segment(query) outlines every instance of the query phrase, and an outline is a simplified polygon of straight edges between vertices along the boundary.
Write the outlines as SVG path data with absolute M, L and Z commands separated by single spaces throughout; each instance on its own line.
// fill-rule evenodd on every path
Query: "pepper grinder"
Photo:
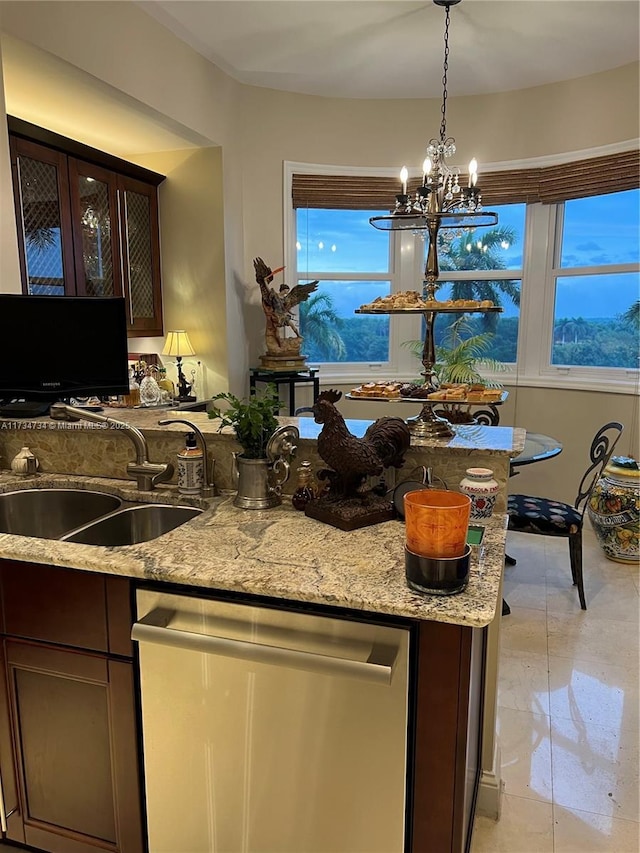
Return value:
M 295 509 L 300 510 L 304 510 L 305 506 L 315 497 L 313 486 L 313 474 L 310 462 L 304 460 L 297 469 L 298 480 L 296 489 L 292 496 L 292 504 Z

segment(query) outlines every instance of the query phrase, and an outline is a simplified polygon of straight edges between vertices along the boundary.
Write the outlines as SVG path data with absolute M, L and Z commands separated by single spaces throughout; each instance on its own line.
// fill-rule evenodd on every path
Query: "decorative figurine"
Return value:
M 263 308 L 266 320 L 265 337 L 266 355 L 259 357 L 263 368 L 281 370 L 304 369 L 306 356 L 299 354 L 303 339 L 293 320 L 292 308 L 304 301 L 318 288 L 318 280 L 291 288 L 283 283 L 277 292 L 271 285 L 276 274 L 282 271 L 284 266 L 272 271 L 260 257 L 253 260 L 257 283 L 260 287 Z
M 329 467 L 318 472 L 317 479 L 329 482 L 328 491 L 318 498 L 309 502 L 305 508 L 305 514 L 345 530 L 350 530 L 395 518 L 395 513 L 390 499 L 376 493 L 368 484 L 368 477 L 379 476 L 385 467 L 401 468 L 404 462 L 404 455 L 410 446 L 411 436 L 408 425 L 399 417 L 382 417 L 368 427 L 363 437 L 359 438 L 350 433 L 341 414 L 334 405 L 342 396 L 340 391 L 328 390 L 320 393 L 312 408 L 316 422 L 323 425 L 317 440 L 318 454 Z

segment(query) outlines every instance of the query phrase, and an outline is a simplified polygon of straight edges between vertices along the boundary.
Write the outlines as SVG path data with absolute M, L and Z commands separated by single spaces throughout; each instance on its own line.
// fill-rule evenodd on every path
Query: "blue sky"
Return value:
M 561 268 L 639 262 L 640 258 L 640 191 L 633 190 L 605 196 L 567 201 L 565 206 Z M 379 231 L 370 225 L 369 218 L 382 211 L 352 211 L 298 210 L 299 271 L 347 273 L 352 272 L 387 272 L 389 232 Z M 556 316 L 594 318 L 619 315 L 640 297 L 640 277 L 635 273 L 622 276 L 570 277 L 562 279 L 557 291 Z M 334 285 L 324 285 L 323 289 L 331 294 L 338 312 L 345 317 L 361 304 L 386 291 L 385 283 L 342 282 Z M 500 254 L 506 269 L 519 269 L 522 264 L 525 205 L 496 207 L 499 216 L 498 227 L 510 227 L 516 231 L 516 241 Z M 505 316 L 516 313 L 505 304 Z

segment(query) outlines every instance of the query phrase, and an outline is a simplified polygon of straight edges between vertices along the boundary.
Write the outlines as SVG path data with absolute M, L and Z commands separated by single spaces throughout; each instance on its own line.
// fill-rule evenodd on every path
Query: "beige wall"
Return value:
M 137 103 L 141 115 L 162 127 L 183 130 L 190 147 L 195 137 L 220 147 L 217 163 L 209 163 L 200 188 L 194 171 L 197 161 L 172 169 L 172 186 L 162 193 L 160 213 L 164 263 L 168 264 L 164 293 L 169 322 L 176 320 L 186 285 L 202 313 L 189 312 L 182 325 L 194 318 L 194 334 L 200 342 L 207 386 L 210 393 L 225 389 L 229 383 L 240 390 L 246 381 L 248 360 L 242 300 L 244 265 L 240 147 L 236 144 L 237 122 L 235 112 L 239 85 L 131 3 L 8 2 L 0 4 L 2 32 L 58 57 L 83 73 L 84 97 L 91 97 L 92 87 L 101 96 L 106 83 L 111 95 L 125 99 L 128 108 Z M 173 151 L 150 157 L 148 152 L 131 152 L 128 159 L 141 164 L 173 161 Z M 184 259 L 180 259 L 175 234 L 168 233 L 169 223 L 179 226 L 184 237 Z M 104 150 L 109 151 L 109 120 L 106 116 Z M 81 122 L 73 138 L 84 141 Z M 145 349 L 156 352 L 163 342 L 156 341 Z M 195 271 L 195 278 L 187 284 L 184 276 Z M 96 145 L 95 126 L 91 126 L 92 144 Z M 208 157 L 203 150 L 200 164 Z M 226 328 L 234 330 L 227 338 Z M 182 204 L 189 197 L 193 204 Z M 204 198 L 211 191 L 212 200 Z
M 8 139 L 6 127 L 3 122 L 0 128 L 0 195 L 0 292 L 21 292 L 21 287 L 14 208 L 13 203 L 13 195 L 10 190 L 11 184 L 11 174 Z M 0 49 L 0 116 L 4 115 L 4 89 L 2 71 L 2 55 Z
M 88 88 L 92 80 L 139 105 L 140 112 L 206 139 L 211 147 L 195 152 L 132 153 L 131 159 L 169 175 L 160 197 L 166 321 L 189 329 L 202 353 L 208 394 L 227 387 L 241 394 L 247 389 L 247 367 L 263 350 L 264 321 L 251 261 L 258 254 L 274 267 L 283 261 L 283 161 L 387 167 L 421 163 L 425 141 L 439 131 L 440 100 L 345 100 L 303 96 L 237 84 L 131 3 L 0 2 L 3 32 L 61 58 L 83 72 Z M 638 138 L 638 63 L 611 71 L 550 86 L 471 98 L 449 98 L 447 130 L 457 138 L 460 163 L 475 155 L 481 164 L 515 161 L 588 149 Z M 637 427 L 632 429 L 634 397 L 583 392 L 561 392 L 519 387 L 504 410 L 503 421 L 559 437 L 566 448 L 555 461 L 531 467 L 514 482 L 519 488 L 571 498 L 583 466 L 583 455 L 597 426 L 612 416 L 626 422 L 625 452 L 638 453 Z M 14 222 L 5 216 L 0 226 L 1 241 L 14 256 Z M 0 130 L 0 175 L 6 174 L 6 143 Z M 377 417 L 384 412 L 352 411 L 347 401 L 343 411 L 357 417 Z M 160 350 L 162 342 L 144 338 L 139 349 Z M 16 277 L 1 277 L 0 290 L 9 290 Z M 300 402 L 304 403 L 306 389 L 300 389 Z
M 167 176 L 159 191 L 161 223 L 161 248 L 164 289 L 163 302 L 165 330 L 186 329 L 197 355 L 184 361 L 184 369 L 188 379 L 192 368 L 197 370 L 197 396 L 208 397 L 228 388 L 229 363 L 227 325 L 225 321 L 227 304 L 225 283 L 223 186 L 221 149 L 212 147 L 145 156 L 143 165 Z M 164 338 L 141 338 L 130 340 L 130 352 L 161 352 Z M 177 381 L 175 367 L 167 363 L 170 379 Z

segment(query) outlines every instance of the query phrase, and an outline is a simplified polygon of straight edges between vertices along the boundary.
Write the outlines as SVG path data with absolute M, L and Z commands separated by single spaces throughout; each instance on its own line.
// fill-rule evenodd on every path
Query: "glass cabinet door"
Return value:
M 118 176 L 124 287 L 128 302 L 130 329 L 148 335 L 162 333 L 162 319 L 160 281 L 160 253 L 158 231 L 157 192 L 155 186 L 151 186 L 129 178 Z
M 69 157 L 69 174 L 73 214 L 77 291 L 78 295 L 109 297 L 122 295 L 121 275 L 118 260 L 117 195 L 117 179 L 114 173 Z
M 115 161 L 113 170 L 101 157 L 109 157 L 95 151 L 96 159 L 91 159 L 91 149 L 87 149 L 87 160 L 71 155 L 84 152 L 70 141 L 70 153 L 10 133 L 11 160 L 23 293 L 30 295 L 109 297 L 126 297 L 129 335 L 159 336 L 163 334 L 159 228 L 157 184 L 162 177 L 129 163 L 136 178 L 117 171 L 121 161 Z
M 29 141 L 13 137 L 11 141 L 12 164 L 23 286 L 25 292 L 32 295 L 69 295 L 75 292 L 72 237 L 66 156 L 56 151 Z

